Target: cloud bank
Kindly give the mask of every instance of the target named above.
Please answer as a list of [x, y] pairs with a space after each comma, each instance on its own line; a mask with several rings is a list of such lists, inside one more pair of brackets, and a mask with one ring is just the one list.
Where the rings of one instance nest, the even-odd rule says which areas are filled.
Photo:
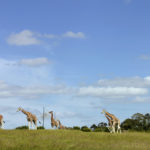
[[60, 38], [58, 39], [68, 38], [81, 39], [85, 39], [86, 36], [85, 35], [83, 32], [76, 32], [76, 33], [72, 31], [69, 31], [63, 34], [58, 35], [52, 34], [47, 34], [49, 33], [43, 34], [36, 32], [34, 32], [30, 30], [24, 30], [18, 33], [13, 33], [9, 35], [7, 39], [7, 43], [11, 45], [22, 46], [37, 45], [42, 43], [42, 42], [45, 38], [50, 39], [56, 39]]
[[34, 67], [44, 65], [50, 64], [50, 62], [47, 58], [43, 57], [39, 58], [27, 59], [23, 59], [19, 61], [19, 64], [24, 65], [31, 66], [29, 67]]
[[24, 30], [19, 33], [13, 33], [9, 36], [7, 40], [8, 44], [12, 45], [21, 46], [35, 45], [40, 44], [40, 40], [38, 40], [34, 33], [32, 31], [28, 30]]

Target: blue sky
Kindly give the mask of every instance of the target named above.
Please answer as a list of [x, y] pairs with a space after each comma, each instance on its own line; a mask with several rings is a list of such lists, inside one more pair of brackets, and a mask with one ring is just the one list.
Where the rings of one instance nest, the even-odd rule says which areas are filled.
[[[67, 126], [84, 125], [90, 126], [94, 123], [98, 123], [106, 120], [100, 112], [103, 108], [116, 115], [122, 121], [137, 112], [145, 113], [149, 112], [150, 100], [150, 75], [149, 71], [150, 63], [150, 29], [149, 31], [150, 23], [149, 17], [150, 15], [150, 0], [93, 0], [95, 1], [87, 0], [44, 0], [46, 1], [39, 0], [21, 1], [17, 0], [11, 1], [0, 1], [0, 71], [0, 100], [1, 104], [0, 109], [6, 121], [5, 127], [10, 129], [27, 123], [25, 116], [20, 113], [16, 113], [17, 108], [20, 106], [27, 110], [36, 114], [39, 119], [41, 119], [42, 108], [45, 107], [46, 111], [54, 110], [56, 118], [60, 119], [63, 124]], [[46, 118], [46, 127], [50, 129], [50, 114]]]

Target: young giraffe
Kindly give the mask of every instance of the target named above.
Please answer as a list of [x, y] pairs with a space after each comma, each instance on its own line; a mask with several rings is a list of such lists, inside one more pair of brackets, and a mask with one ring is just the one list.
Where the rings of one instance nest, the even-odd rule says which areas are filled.
[[0, 127], [2, 130], [5, 122], [4, 120], [3, 122], [3, 117], [4, 116], [0, 115]]
[[115, 132], [115, 128], [117, 124], [117, 134], [119, 130], [121, 134], [120, 120], [119, 119], [115, 117], [115, 115], [109, 113], [105, 110], [103, 110], [102, 113], [106, 115], [104, 116], [108, 116], [112, 122], [112, 132], [116, 133]]
[[105, 114], [104, 114], [108, 121], [108, 128], [110, 132], [111, 133], [112, 133], [112, 129], [114, 128], [112, 128], [113, 124], [113, 121]]
[[[29, 131], [30, 129], [30, 124], [33, 129], [33, 122], [35, 126], [36, 131], [37, 129], [37, 120], [38, 120], [36, 116], [33, 114], [29, 112], [24, 110], [23, 108], [19, 107], [17, 111], [17, 112], [20, 111], [26, 115], [27, 117], [28, 125]], [[41, 123], [40, 120], [39, 123]]]
[[59, 126], [59, 121], [54, 119], [53, 115], [53, 111], [48, 112], [51, 114], [51, 126], [53, 129], [54, 125], [57, 129]]
[[59, 124], [59, 129], [66, 129], [66, 127], [61, 124], [60, 120], [58, 120]]

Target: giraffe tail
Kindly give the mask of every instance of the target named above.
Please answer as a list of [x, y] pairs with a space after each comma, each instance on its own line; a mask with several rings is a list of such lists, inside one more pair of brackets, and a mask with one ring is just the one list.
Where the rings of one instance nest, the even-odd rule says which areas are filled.
[[42, 123], [38, 120], [40, 119], [37, 119], [39, 123], [40, 124]]

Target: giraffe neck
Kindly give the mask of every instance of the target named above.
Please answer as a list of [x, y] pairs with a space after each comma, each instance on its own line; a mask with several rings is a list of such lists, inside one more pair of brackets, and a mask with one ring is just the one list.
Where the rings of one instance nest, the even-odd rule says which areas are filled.
[[105, 117], [106, 117], [108, 121], [112, 121], [111, 118], [109, 118], [105, 113]]
[[21, 112], [28, 116], [27, 110], [26, 112], [24, 109], [20, 110], [23, 111]]
[[105, 115], [109, 116], [112, 120], [113, 119], [112, 114], [109, 113], [105, 111]]
[[54, 121], [53, 114], [52, 112], [51, 115], [51, 121]]
[[105, 117], [106, 117], [108, 121], [108, 125], [110, 125], [111, 126], [113, 122], [112, 118], [111, 120], [105, 113]]

